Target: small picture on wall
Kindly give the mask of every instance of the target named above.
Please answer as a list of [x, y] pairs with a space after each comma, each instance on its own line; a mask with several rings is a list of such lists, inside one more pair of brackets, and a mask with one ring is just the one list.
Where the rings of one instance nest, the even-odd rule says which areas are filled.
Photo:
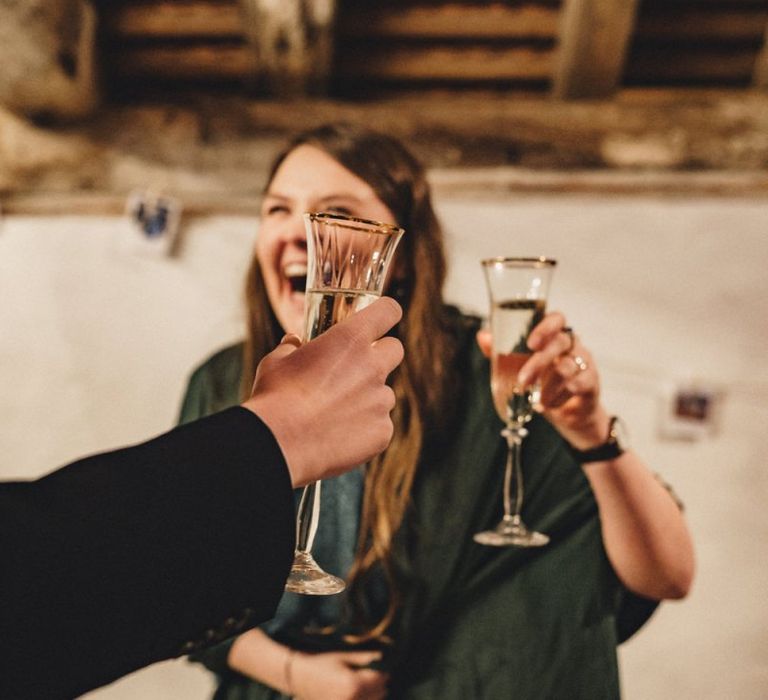
[[700, 383], [686, 383], [667, 387], [663, 396], [659, 430], [661, 437], [666, 439], [694, 441], [716, 434], [723, 395], [721, 388]]
[[126, 216], [132, 233], [134, 248], [140, 252], [162, 256], [166, 256], [172, 253], [178, 235], [181, 212], [181, 203], [176, 199], [168, 196], [147, 191], [135, 191], [129, 196], [126, 207]]

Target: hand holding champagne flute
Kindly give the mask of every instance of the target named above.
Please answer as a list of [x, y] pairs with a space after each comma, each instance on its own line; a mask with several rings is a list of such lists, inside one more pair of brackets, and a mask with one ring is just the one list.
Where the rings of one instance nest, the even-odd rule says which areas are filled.
[[545, 545], [550, 539], [545, 535], [528, 529], [522, 521], [523, 486], [521, 458], [522, 441], [527, 434], [525, 424], [532, 418], [539, 391], [536, 385], [518, 385], [518, 373], [532, 353], [527, 344], [529, 333], [544, 317], [550, 278], [556, 262], [545, 258], [496, 258], [482, 261], [491, 304], [490, 318], [492, 337], [491, 372], [491, 388], [496, 411], [506, 425], [501, 434], [507, 441], [508, 449], [504, 480], [503, 515], [501, 522], [492, 530], [477, 533], [473, 539], [483, 545], [532, 547]]
[[[310, 213], [304, 216], [307, 233], [308, 266], [307, 270], [304, 341], [311, 340], [356, 311], [363, 309], [381, 296], [395, 249], [404, 229], [387, 224], [334, 214]], [[346, 586], [343, 580], [324, 571], [314, 560], [311, 551], [318, 524], [322, 481], [306, 485], [297, 512], [297, 541], [294, 562], [286, 586], [286, 591], [314, 595], [327, 595], [342, 592]]]

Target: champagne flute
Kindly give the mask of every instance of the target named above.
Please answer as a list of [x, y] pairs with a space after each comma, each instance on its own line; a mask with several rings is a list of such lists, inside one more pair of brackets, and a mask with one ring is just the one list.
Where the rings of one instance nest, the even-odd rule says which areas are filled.
[[[307, 213], [304, 217], [307, 234], [307, 271], [304, 340], [309, 341], [353, 313], [367, 306], [381, 296], [395, 249], [404, 230], [392, 225], [342, 215], [323, 213]], [[311, 551], [318, 524], [322, 482], [318, 481], [305, 486], [297, 512], [297, 537], [294, 561], [286, 586], [286, 591], [312, 595], [327, 595], [342, 592], [346, 586], [343, 580], [324, 571], [312, 557]]]
[[528, 433], [525, 426], [533, 416], [534, 408], [540, 398], [538, 385], [520, 386], [517, 382], [517, 374], [532, 353], [526, 344], [531, 331], [544, 317], [549, 285], [556, 261], [546, 258], [495, 258], [482, 261], [491, 304], [490, 317], [492, 337], [491, 388], [496, 411], [506, 425], [500, 434], [506, 439], [508, 447], [503, 486], [503, 518], [494, 529], [475, 534], [474, 540], [480, 544], [498, 546], [539, 547], [548, 543], [549, 536], [528, 529], [522, 520], [523, 484], [521, 457], [522, 442]]

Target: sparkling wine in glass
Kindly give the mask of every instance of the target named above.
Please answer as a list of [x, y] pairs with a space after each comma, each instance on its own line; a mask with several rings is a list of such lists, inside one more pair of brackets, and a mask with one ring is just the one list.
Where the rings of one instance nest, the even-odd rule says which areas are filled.
[[[307, 279], [305, 297], [305, 317], [304, 340], [309, 341], [327, 330], [336, 323], [367, 306], [381, 296], [395, 249], [404, 230], [393, 225], [340, 215], [323, 213], [311, 213], [304, 216], [307, 233]], [[286, 586], [286, 591], [312, 595], [327, 595], [344, 591], [345, 582], [340, 578], [324, 571], [313, 558], [311, 551], [318, 525], [322, 482], [318, 481], [305, 486], [297, 513], [297, 537], [294, 561]]]
[[501, 433], [507, 443], [507, 457], [505, 466], [503, 492], [503, 518], [494, 529], [478, 533], [473, 537], [480, 545], [534, 547], [546, 545], [549, 540], [547, 535], [528, 529], [522, 520], [523, 486], [521, 455], [522, 442], [528, 433], [525, 426], [533, 416], [534, 407], [539, 401], [538, 385], [521, 386], [517, 381], [518, 372], [532, 354], [526, 343], [531, 331], [544, 317], [549, 285], [556, 261], [545, 258], [495, 258], [482, 261], [490, 299], [490, 323], [492, 336], [491, 389], [495, 408], [505, 426]]

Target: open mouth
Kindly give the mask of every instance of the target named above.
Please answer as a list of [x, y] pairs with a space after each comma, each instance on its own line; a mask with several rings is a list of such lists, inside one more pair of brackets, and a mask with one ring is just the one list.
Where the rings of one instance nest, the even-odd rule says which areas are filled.
[[289, 285], [292, 293], [304, 293], [306, 289], [307, 271], [307, 266], [303, 263], [290, 263], [283, 268], [283, 274]]

